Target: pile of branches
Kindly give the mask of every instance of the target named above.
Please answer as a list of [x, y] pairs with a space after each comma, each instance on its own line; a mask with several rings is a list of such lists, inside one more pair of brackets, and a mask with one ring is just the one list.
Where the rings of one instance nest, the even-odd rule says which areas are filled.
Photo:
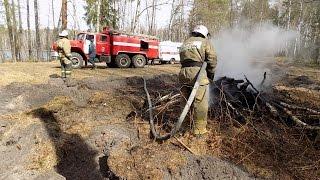
[[[262, 113], [268, 113], [282, 120], [284, 117], [292, 123], [302, 127], [306, 129], [316, 130], [320, 130], [319, 122], [317, 121], [309, 122], [307, 123], [299, 119], [294, 113], [295, 112], [306, 113], [310, 115], [316, 116], [320, 116], [320, 111], [312, 109], [307, 107], [303, 107], [293, 104], [289, 104], [278, 98], [270, 91], [267, 92], [259, 91], [246, 76], [243, 80], [237, 80], [233, 78], [223, 77], [213, 83], [213, 87], [211, 93], [213, 95], [213, 99], [214, 107], [223, 107], [223, 113], [238, 121], [238, 122], [242, 124], [247, 122], [247, 117], [254, 114], [258, 115]], [[261, 86], [264, 81], [260, 84]]]
[[[271, 91], [266, 92], [258, 90], [247, 77], [239, 80], [227, 77], [223, 77], [211, 83], [211, 106], [214, 112], [219, 111], [220, 115], [217, 116], [225, 115], [232, 119], [236, 120], [237, 123], [244, 124], [246, 123], [248, 119], [255, 115], [258, 116], [262, 114], [271, 115], [278, 119], [286, 119], [286, 123], [295, 124], [305, 129], [320, 130], [320, 126], [319, 121], [303, 119], [305, 120], [298, 119], [300, 118], [294, 114], [298, 113], [303, 114], [308, 114], [308, 116], [320, 117], [320, 111], [311, 108], [299, 106], [295, 104], [290, 104], [277, 96]], [[178, 116], [177, 116], [181, 110], [181, 101], [182, 97], [177, 88], [170, 93], [162, 96], [163, 93], [157, 91], [154, 95], [152, 99], [154, 99], [153, 109], [155, 112], [155, 119], [160, 126], [169, 128], [172, 128]], [[265, 76], [259, 87], [262, 87], [265, 80]]]

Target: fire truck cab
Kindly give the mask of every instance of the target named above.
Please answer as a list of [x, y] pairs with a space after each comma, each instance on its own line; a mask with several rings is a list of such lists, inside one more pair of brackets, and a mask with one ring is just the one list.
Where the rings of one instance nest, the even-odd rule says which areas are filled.
[[[103, 32], [98, 33], [82, 32], [77, 35], [75, 39], [70, 41], [71, 45], [73, 68], [80, 68], [84, 65], [87, 65], [90, 41], [93, 38], [96, 48], [96, 61], [102, 62], [106, 62], [107, 65], [111, 67], [127, 68], [130, 67], [142, 68], [147, 64], [148, 60], [159, 59], [159, 40], [155, 37], [144, 35], [132, 35], [111, 30], [104, 28]], [[56, 52], [58, 50], [54, 43], [53, 48]]]

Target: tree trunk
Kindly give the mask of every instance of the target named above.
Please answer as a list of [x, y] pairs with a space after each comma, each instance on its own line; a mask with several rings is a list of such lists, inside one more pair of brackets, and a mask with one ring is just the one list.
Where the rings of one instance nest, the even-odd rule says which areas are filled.
[[140, 5], [141, 1], [139, 0], [137, 0], [135, 13], [132, 23], [131, 27], [131, 31], [134, 33], [136, 32], [136, 28], [138, 24], [139, 20], [140, 9]]
[[171, 40], [172, 38], [172, 33], [173, 35], [172, 28], [172, 22], [174, 18], [176, 13], [175, 0], [173, 0], [172, 3], [170, 16], [168, 28], [168, 40]]
[[[304, 1], [300, 0], [300, 7], [299, 18], [298, 23], [297, 30], [299, 33], [300, 35], [301, 33], [302, 20], [303, 12], [303, 2]], [[294, 56], [295, 58], [297, 52], [298, 46], [297, 48], [299, 41], [300, 40], [301, 40], [300, 36], [295, 39], [294, 50]]]
[[234, 9], [233, 4], [233, 0], [230, 0], [230, 18], [229, 16], [230, 20], [229, 18], [230, 23], [230, 27], [233, 27], [233, 13]]
[[101, 0], [98, 0], [97, 3], [97, 15], [96, 19], [97, 17], [96, 21], [97, 19], [96, 28], [96, 32], [99, 32], [100, 30], [100, 18], [101, 4]]
[[11, 11], [10, 7], [9, 6], [8, 0], [3, 0], [6, 14], [7, 27], [8, 27], [9, 38], [11, 50], [12, 56], [12, 60], [15, 62], [16, 61], [15, 48], [13, 32], [11, 17], [10, 11]]
[[155, 21], [156, 7], [156, 1], [154, 0], [152, 2], [151, 20], [149, 27], [149, 34], [152, 34], [153, 36], [154, 26]]
[[66, 30], [67, 28], [67, 0], [62, 0], [61, 13], [62, 29], [62, 30]]
[[17, 32], [17, 24], [16, 17], [15, 8], [15, 4], [14, 0], [11, 0], [11, 4], [12, 8], [11, 6], [12, 20], [13, 24], [12, 28], [13, 32], [14, 48], [15, 54], [14, 52], [15, 58], [15, 59], [19, 61], [19, 56], [18, 58], [19, 51], [17, 37], [18, 37]]
[[54, 0], [51, 1], [52, 15], [53, 25], [53, 29], [56, 29], [55, 18], [54, 4]]
[[[287, 23], [287, 28], [286, 26], [287, 30], [289, 30], [291, 21], [291, 8], [292, 2], [293, 1], [289, 0], [288, 14]], [[286, 55], [289, 55], [289, 49], [287, 41], [286, 44]]]
[[28, 44], [28, 55], [30, 61], [32, 58], [31, 42], [31, 37], [30, 22], [30, 9], [29, 0], [27, 0], [27, 20], [28, 36], [28, 40], [27, 38]]
[[180, 22], [180, 26], [179, 28], [180, 32], [179, 36], [178, 41], [180, 41], [180, 42], [184, 40], [183, 33], [184, 35], [183, 29], [184, 31], [184, 7], [185, 3], [184, 5], [184, 0], [181, 0], [180, 4], [181, 6]]
[[20, 61], [22, 60], [21, 48], [22, 44], [22, 39], [23, 33], [22, 24], [21, 9], [20, 0], [18, 0], [18, 6], [19, 22], [19, 27], [18, 40], [17, 38], [18, 42], [18, 54], [19, 52], [18, 56]]
[[35, 17], [35, 21], [36, 37], [36, 45], [37, 57], [37, 61], [41, 59], [41, 45], [40, 38], [39, 23], [38, 7], [38, 1], [36, 0], [34, 0], [34, 5]]

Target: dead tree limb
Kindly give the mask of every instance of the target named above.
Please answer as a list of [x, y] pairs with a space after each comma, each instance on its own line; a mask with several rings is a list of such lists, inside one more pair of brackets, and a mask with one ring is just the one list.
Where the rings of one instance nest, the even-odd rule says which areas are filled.
[[285, 108], [283, 108], [284, 112], [289, 115], [292, 120], [298, 125], [303, 127], [307, 129], [316, 130], [320, 130], [320, 127], [316, 126], [312, 126], [302, 121], [297, 117], [294, 115], [293, 114], [291, 111]]
[[285, 107], [290, 109], [299, 110], [308, 111], [315, 114], [319, 114], [320, 116], [320, 112], [312, 109], [298, 106], [294, 105], [291, 105], [284, 102], [279, 102], [280, 104], [281, 105]]
[[245, 79], [249, 84], [256, 92], [256, 93], [260, 93], [260, 91], [255, 88], [255, 86], [250, 82], [252, 81], [248, 81], [250, 80], [244, 75]]

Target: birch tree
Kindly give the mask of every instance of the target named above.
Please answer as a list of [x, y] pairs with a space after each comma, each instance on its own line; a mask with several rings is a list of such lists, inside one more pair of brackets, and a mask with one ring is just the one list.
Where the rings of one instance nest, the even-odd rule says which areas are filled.
[[22, 20], [21, 9], [20, 0], [18, 0], [18, 13], [19, 17], [18, 15], [19, 19], [19, 30], [17, 38], [18, 44], [18, 49], [19, 47], [18, 53], [18, 57], [21, 62], [22, 58], [21, 52], [22, 42], [23, 31], [22, 26]]
[[41, 43], [40, 38], [39, 23], [38, 5], [38, 0], [34, 0], [34, 6], [35, 18], [35, 22], [36, 38], [36, 54], [37, 60], [38, 62], [41, 58]]
[[12, 58], [14, 62], [16, 61], [15, 48], [14, 37], [13, 32], [12, 21], [12, 17], [11, 10], [8, 0], [3, 0], [6, 14], [6, 19], [8, 31], [10, 44], [12, 56]]
[[32, 58], [31, 42], [31, 38], [32, 40], [31, 36], [30, 21], [30, 2], [31, 1], [27, 0], [27, 35], [28, 39], [27, 37], [28, 45], [28, 56], [30, 61]]
[[62, 0], [61, 12], [61, 16], [62, 28], [61, 26], [62, 30], [68, 29], [67, 28], [67, 0]]

